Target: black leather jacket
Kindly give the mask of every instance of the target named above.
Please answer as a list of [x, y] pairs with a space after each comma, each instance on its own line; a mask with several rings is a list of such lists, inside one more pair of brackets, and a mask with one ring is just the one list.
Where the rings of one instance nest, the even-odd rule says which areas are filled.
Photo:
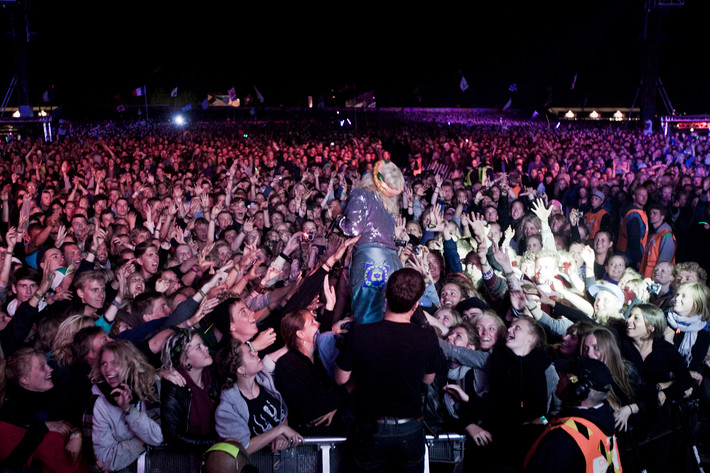
[[[164, 438], [169, 447], [186, 448], [195, 450], [199, 449], [203, 451], [213, 445], [219, 438], [214, 430], [210, 435], [197, 437], [188, 434], [189, 419], [192, 394], [188, 387], [180, 387], [162, 378], [161, 383], [161, 426]], [[217, 406], [220, 398], [220, 386], [215, 376], [209, 387], [209, 396]]]

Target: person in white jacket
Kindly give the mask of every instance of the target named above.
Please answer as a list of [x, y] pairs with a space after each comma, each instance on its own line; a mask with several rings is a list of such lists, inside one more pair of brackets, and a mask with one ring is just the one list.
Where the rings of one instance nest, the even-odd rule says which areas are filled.
[[122, 469], [136, 461], [148, 446], [160, 446], [163, 442], [163, 435], [159, 424], [146, 413], [145, 402], [156, 402], [158, 398], [155, 371], [142, 354], [131, 342], [124, 340], [115, 340], [109, 342], [102, 347], [91, 374], [93, 393], [98, 395], [93, 408], [93, 419], [92, 438], [94, 454], [98, 463], [104, 470], [113, 471]]

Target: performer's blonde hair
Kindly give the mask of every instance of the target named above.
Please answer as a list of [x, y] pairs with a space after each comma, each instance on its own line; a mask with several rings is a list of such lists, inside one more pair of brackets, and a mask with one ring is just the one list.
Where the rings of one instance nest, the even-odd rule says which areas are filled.
[[391, 197], [385, 196], [376, 181], [378, 179], [384, 182], [391, 188], [397, 190], [403, 189], [404, 185], [404, 177], [402, 173], [396, 165], [390, 161], [378, 161], [375, 165], [372, 173], [366, 173], [361, 179], [357, 187], [371, 192], [379, 197], [388, 213], [396, 217], [400, 212], [399, 196]]

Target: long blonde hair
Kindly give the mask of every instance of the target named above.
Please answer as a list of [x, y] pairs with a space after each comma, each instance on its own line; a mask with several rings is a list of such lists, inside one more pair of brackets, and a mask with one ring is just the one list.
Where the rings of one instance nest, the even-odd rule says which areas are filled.
[[[611, 331], [604, 327], [597, 327], [589, 332], [581, 339], [580, 346], [580, 351], [583, 350], [584, 339], [592, 335], [595, 337], [603, 359], [600, 360], [607, 366], [616, 384], [632, 403], [635, 399], [635, 395], [629, 379], [628, 369], [621, 354], [615, 337]], [[611, 405], [617, 408], [621, 407], [618, 395], [612, 388], [607, 397]]]
[[[373, 173], [368, 172], [363, 175], [358, 184], [357, 188], [369, 191], [378, 197], [382, 201], [386, 211], [396, 217], [400, 215], [400, 196], [390, 197], [385, 196], [375, 183]], [[400, 170], [394, 163], [387, 161], [381, 161], [378, 167], [378, 173], [382, 176], [382, 180], [391, 188], [397, 190], [403, 189], [404, 185], [404, 178]]]
[[59, 326], [53, 342], [51, 355], [60, 367], [67, 367], [74, 363], [71, 347], [76, 333], [83, 328], [95, 325], [93, 317], [80, 314], [68, 316]]
[[90, 377], [91, 381], [97, 384], [104, 381], [101, 371], [101, 362], [104, 352], [111, 352], [116, 357], [120, 364], [121, 368], [120, 370], [121, 382], [126, 383], [132, 391], [136, 393], [140, 401], [149, 402], [156, 402], [158, 399], [156, 388], [156, 371], [148, 362], [146, 358], [130, 341], [120, 339], [110, 341], [103, 345], [99, 352], [91, 372]]

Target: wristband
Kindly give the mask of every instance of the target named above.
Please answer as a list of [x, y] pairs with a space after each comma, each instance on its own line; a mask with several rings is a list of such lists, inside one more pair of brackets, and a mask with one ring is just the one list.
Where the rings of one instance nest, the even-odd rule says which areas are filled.
[[201, 289], [197, 292], [204, 298], [206, 297], [206, 293]]
[[292, 259], [291, 257], [286, 255], [282, 252], [278, 255], [286, 261], [290, 263], [291, 263]]
[[259, 284], [259, 286], [253, 290], [259, 294], [264, 294], [267, 292], [269, 288], [268, 287], [261, 284]]
[[120, 308], [121, 304], [121, 302], [114, 299], [111, 303], [113, 305], [117, 307], [118, 308]]
[[38, 292], [35, 292], [33, 295], [33, 297], [37, 298], [38, 301], [42, 299], [43, 295], [39, 295]]
[[82, 436], [81, 432], [74, 432], [70, 435], [69, 439], [71, 440], [77, 438], [82, 438]]

